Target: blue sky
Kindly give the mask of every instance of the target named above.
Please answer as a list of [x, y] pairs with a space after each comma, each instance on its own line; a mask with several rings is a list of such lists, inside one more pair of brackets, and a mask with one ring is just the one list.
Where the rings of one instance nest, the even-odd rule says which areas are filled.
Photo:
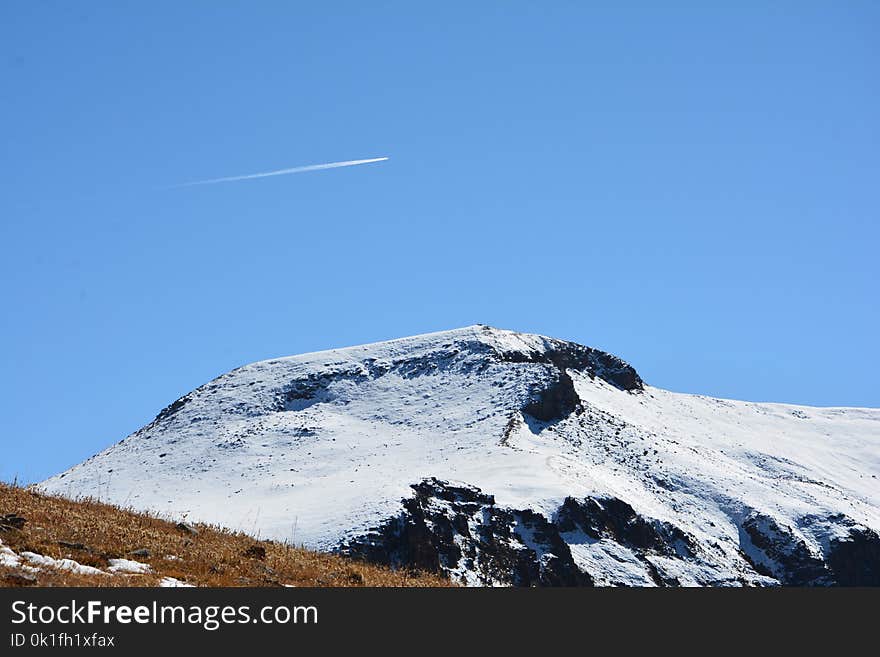
[[[3, 297], [2, 452], [0, 478], [34, 481], [74, 464], [143, 425], [171, 400], [225, 371], [254, 360], [480, 323], [567, 338], [608, 350], [632, 362], [649, 383], [671, 389], [727, 397], [824, 405], [878, 406], [878, 229], [880, 6], [875, 2], [601, 3], [579, 2], [320, 3], [12, 2], [0, 5], [0, 287]], [[167, 190], [176, 183], [317, 163], [390, 156], [378, 164], [223, 184]]]

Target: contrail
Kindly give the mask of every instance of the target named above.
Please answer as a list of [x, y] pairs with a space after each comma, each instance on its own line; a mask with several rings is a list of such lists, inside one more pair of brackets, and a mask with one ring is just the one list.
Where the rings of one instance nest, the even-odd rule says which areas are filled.
[[283, 175], [360, 165], [378, 162], [388, 160], [388, 157], [375, 158], [308, 165], [265, 172], [235, 176], [218, 178], [184, 183], [172, 186], [174, 188], [221, 183]]

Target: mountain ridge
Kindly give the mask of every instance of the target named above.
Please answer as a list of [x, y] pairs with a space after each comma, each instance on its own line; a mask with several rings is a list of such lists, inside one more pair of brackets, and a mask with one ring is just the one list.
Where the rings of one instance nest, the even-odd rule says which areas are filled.
[[[633, 366], [606, 352], [559, 339], [476, 325], [406, 338], [255, 362], [221, 375], [168, 405], [146, 426], [101, 453], [39, 485], [51, 493], [89, 495], [154, 511], [189, 517], [396, 566], [418, 564], [470, 584], [732, 585], [873, 583], [880, 568], [870, 555], [880, 551], [880, 501], [875, 480], [880, 467], [880, 410], [760, 404], [674, 393], [645, 384]], [[868, 555], [866, 570], [854, 570], [846, 551]]]

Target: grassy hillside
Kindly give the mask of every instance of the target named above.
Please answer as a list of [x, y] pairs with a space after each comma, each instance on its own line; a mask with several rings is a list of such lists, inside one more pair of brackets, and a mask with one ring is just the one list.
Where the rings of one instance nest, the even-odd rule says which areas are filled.
[[[436, 576], [392, 570], [270, 541], [262, 541], [214, 526], [181, 524], [86, 499], [76, 501], [40, 494], [28, 489], [0, 483], [0, 586], [157, 586], [164, 581], [164, 585], [227, 586], [449, 586], [449, 582]], [[125, 570], [147, 568], [150, 572], [132, 573]], [[113, 561], [124, 558], [137, 564]], [[100, 569], [99, 574], [81, 566]]]

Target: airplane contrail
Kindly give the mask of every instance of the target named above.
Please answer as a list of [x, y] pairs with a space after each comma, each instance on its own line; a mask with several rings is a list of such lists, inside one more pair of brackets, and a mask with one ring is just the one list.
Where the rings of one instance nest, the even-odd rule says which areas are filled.
[[388, 156], [375, 158], [308, 165], [265, 172], [203, 180], [179, 184], [173, 186], [174, 188], [221, 183], [283, 175], [312, 171], [345, 167], [373, 163], [388, 160]]

